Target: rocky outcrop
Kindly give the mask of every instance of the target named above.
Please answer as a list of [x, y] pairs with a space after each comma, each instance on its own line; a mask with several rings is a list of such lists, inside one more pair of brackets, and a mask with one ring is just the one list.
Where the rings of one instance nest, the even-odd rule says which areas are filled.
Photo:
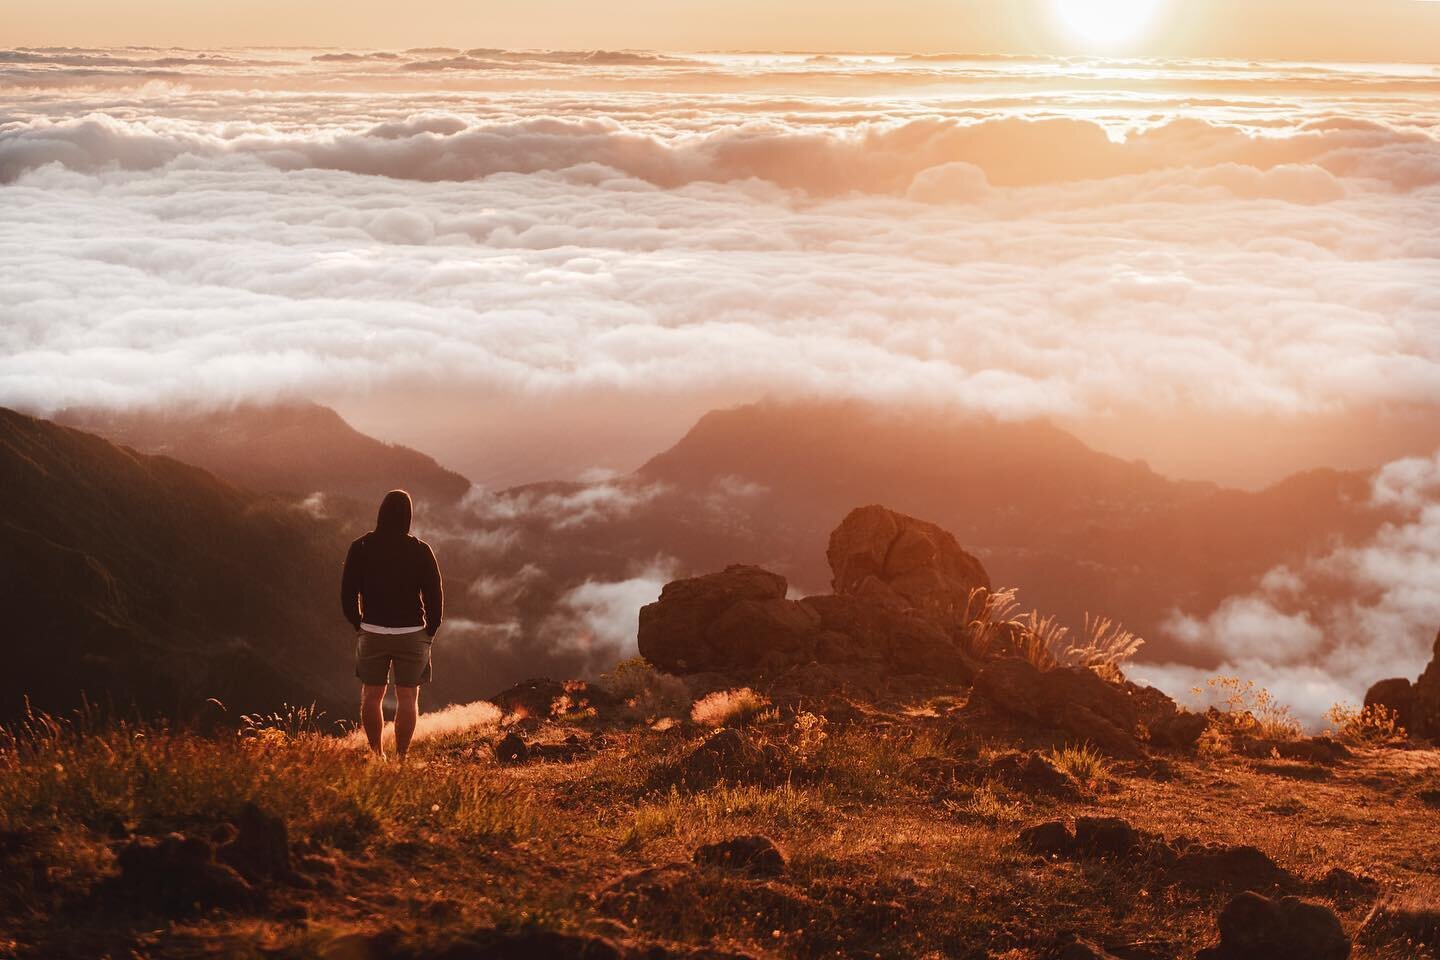
[[1395, 678], [1379, 681], [1370, 688], [1365, 697], [1365, 706], [1382, 705], [1396, 711], [1400, 724], [1414, 737], [1440, 743], [1440, 633], [1437, 633], [1432, 659], [1426, 669], [1414, 683], [1404, 678]]
[[1041, 857], [1071, 860], [1106, 859], [1159, 869], [1162, 884], [1204, 891], [1282, 891], [1295, 888], [1297, 879], [1258, 848], [1247, 845], [1202, 844], [1186, 837], [1168, 839], [1160, 834], [1137, 828], [1122, 818], [1077, 816], [1073, 829], [1063, 820], [1035, 824], [1020, 831], [1015, 842], [1021, 849]]
[[1004, 658], [986, 663], [975, 678], [971, 700], [972, 706], [984, 705], [996, 713], [1059, 730], [1076, 743], [1087, 743], [1112, 756], [1123, 759], [1138, 759], [1142, 754], [1137, 738], [1140, 722], [1138, 711], [1122, 688], [1085, 669], [1069, 668], [1041, 671], [1027, 661], [1016, 658]]
[[991, 580], [979, 560], [962, 549], [952, 534], [931, 523], [873, 505], [853, 510], [831, 535], [826, 555], [833, 574], [832, 587], [835, 594], [890, 608], [912, 611], [943, 623], [963, 614], [972, 589], [991, 589]]
[[1350, 956], [1351, 944], [1338, 918], [1329, 908], [1292, 897], [1272, 899], [1248, 891], [1237, 896], [1228, 903], [1219, 917], [1220, 943], [1197, 954], [1197, 960], [1344, 960]]
[[940, 623], [907, 610], [873, 605], [854, 597], [827, 595], [807, 598], [801, 603], [819, 616], [821, 629], [813, 652], [818, 662], [841, 664], [876, 664], [898, 673], [922, 673], [966, 683], [973, 681], [977, 666]]
[[978, 560], [961, 550], [953, 536], [935, 526], [879, 507], [868, 507], [852, 512], [831, 537], [829, 553], [836, 593], [792, 601], [785, 577], [755, 566], [733, 565], [723, 571], [668, 583], [657, 601], [640, 610], [638, 651], [659, 669], [677, 674], [766, 672], [813, 663], [879, 667], [892, 674], [921, 673], [969, 683], [976, 668], [956, 641], [956, 614], [963, 611], [972, 588], [989, 586], [989, 578]]
[[1205, 727], [1206, 716], [1180, 710], [1171, 698], [1154, 688], [1110, 681], [1085, 668], [1059, 668], [1043, 671], [1024, 659], [1008, 657], [987, 662], [974, 679], [970, 704], [998, 714], [1059, 731], [1072, 743], [1088, 743], [1111, 756], [1122, 759], [1139, 759], [1143, 744], [1179, 749], [1192, 749]]
[[673, 673], [692, 673], [777, 667], [813, 659], [820, 628], [820, 617], [814, 610], [786, 598], [788, 584], [784, 577], [754, 566], [732, 565], [722, 572], [671, 582], [664, 587], [659, 600], [640, 609], [638, 644], [640, 654], [661, 670]]

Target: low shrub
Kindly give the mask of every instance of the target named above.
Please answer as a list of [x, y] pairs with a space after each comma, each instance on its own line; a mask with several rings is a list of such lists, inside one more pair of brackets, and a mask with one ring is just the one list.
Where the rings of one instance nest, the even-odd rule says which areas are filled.
[[620, 662], [608, 673], [602, 675], [599, 683], [605, 690], [624, 702], [637, 718], [649, 722], [665, 718], [683, 718], [690, 712], [692, 702], [688, 689], [681, 678], [659, 671], [642, 657], [636, 656]]
[[1354, 745], [1370, 745], [1377, 746], [1401, 742], [1407, 738], [1407, 732], [1400, 723], [1398, 711], [1381, 704], [1373, 704], [1358, 709], [1344, 702], [1340, 702], [1333, 705], [1325, 715], [1332, 728], [1326, 732], [1344, 742]]
[[716, 728], [743, 725], [770, 707], [770, 700], [746, 687], [710, 693], [693, 704], [690, 717], [699, 724]]

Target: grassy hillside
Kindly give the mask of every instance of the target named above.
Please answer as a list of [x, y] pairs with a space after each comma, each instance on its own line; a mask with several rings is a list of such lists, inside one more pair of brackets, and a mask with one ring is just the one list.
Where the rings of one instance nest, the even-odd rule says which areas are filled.
[[[1359, 930], [1376, 903], [1434, 902], [1440, 838], [1432, 828], [1440, 752], [1358, 745], [1340, 760], [1249, 759], [1216, 738], [1205, 751], [1120, 763], [966, 707], [962, 691], [900, 690], [865, 703], [831, 695], [771, 708], [731, 694], [692, 712], [670, 701], [676, 719], [655, 723], [672, 689], [640, 690], [639, 708], [589, 705], [579, 687], [545, 720], [540, 707], [436, 719], [407, 766], [370, 760], [352, 744], [307, 732], [302, 721], [211, 739], [155, 728], [46, 726], [0, 740], [0, 916], [8, 917], [0, 954], [26, 958], [109, 957], [439, 958], [498, 957], [919, 958], [1188, 957], [1216, 940], [1216, 914], [1241, 887], [1297, 895], [1335, 910], [1361, 959], [1431, 957], [1375, 924]], [[1134, 829], [1129, 841], [1112, 826], [1093, 847], [1048, 855], [1020, 841], [1027, 825], [1087, 817], [1121, 817]], [[773, 839], [783, 860], [710, 862], [700, 849], [749, 834]], [[1039, 755], [1060, 779], [1016, 778], [1013, 759]], [[156, 853], [176, 830], [199, 855]], [[1064, 953], [1076, 935], [1109, 953]], [[515, 739], [495, 750], [503, 734], [519, 736], [530, 756], [514, 762]], [[738, 737], [749, 761], [713, 748]]]
[[347, 539], [335, 523], [316, 519], [295, 505], [238, 489], [202, 470], [165, 457], [144, 455], [80, 431], [0, 408], [0, 603], [6, 622], [8, 666], [0, 683], [0, 716], [15, 716], [26, 698], [39, 709], [66, 709], [82, 700], [193, 716], [211, 696], [224, 701], [232, 712], [314, 700], [333, 709], [350, 702], [349, 636], [338, 614], [338, 577]]

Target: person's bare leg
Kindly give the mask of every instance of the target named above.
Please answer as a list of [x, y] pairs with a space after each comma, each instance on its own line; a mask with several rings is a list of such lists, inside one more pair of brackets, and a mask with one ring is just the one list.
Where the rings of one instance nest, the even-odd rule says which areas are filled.
[[404, 687], [396, 686], [397, 703], [394, 723], [397, 755], [401, 760], [405, 759], [418, 719], [418, 701], [419, 687]]
[[367, 737], [371, 751], [375, 754], [383, 756], [382, 741], [384, 721], [383, 716], [383, 702], [386, 689], [385, 685], [362, 684], [361, 713], [361, 723]]

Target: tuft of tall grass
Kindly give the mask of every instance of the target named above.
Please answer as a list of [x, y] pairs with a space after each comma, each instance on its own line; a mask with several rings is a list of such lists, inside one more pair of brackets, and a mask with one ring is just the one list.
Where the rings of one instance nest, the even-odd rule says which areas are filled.
[[1012, 636], [1021, 630], [1023, 625], [1017, 617], [1019, 607], [1016, 588], [989, 590], [981, 587], [970, 590], [962, 616], [964, 626], [964, 645], [968, 653], [977, 658], [984, 659], [992, 655]]
[[1068, 774], [1085, 789], [1095, 791], [1109, 781], [1111, 771], [1110, 764], [1106, 757], [1091, 745], [1087, 743], [1078, 746], [1069, 745], [1051, 750], [1046, 756], [1055, 767]]
[[1077, 640], [1071, 637], [1069, 629], [1059, 623], [1055, 615], [1043, 616], [1037, 611], [1031, 611], [1028, 615], [1015, 621], [1017, 628], [1016, 653], [1040, 670], [1049, 670], [1061, 667], [1078, 667], [1092, 670], [1106, 679], [1117, 680], [1122, 678], [1121, 666], [1143, 648], [1144, 640], [1109, 618], [1085, 614], [1083, 635]]
[[718, 728], [729, 726], [742, 726], [770, 707], [770, 700], [747, 687], [712, 692], [695, 702], [691, 710], [691, 718], [698, 724]]

